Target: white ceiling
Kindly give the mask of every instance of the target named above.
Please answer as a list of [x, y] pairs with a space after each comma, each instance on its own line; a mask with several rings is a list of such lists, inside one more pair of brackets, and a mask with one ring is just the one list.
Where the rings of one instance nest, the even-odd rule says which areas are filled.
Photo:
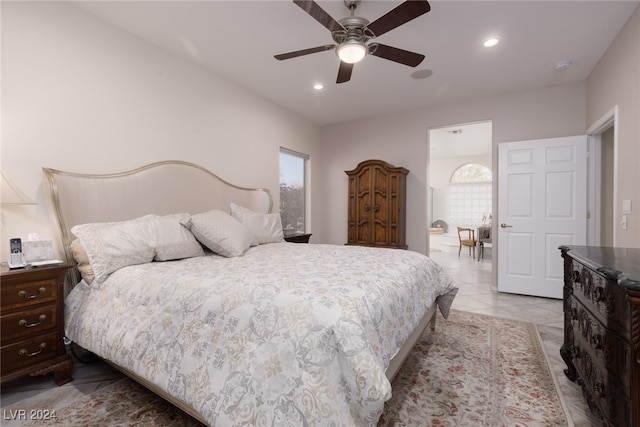
[[430, 159], [435, 160], [447, 158], [466, 157], [489, 155], [492, 150], [492, 124], [489, 120], [488, 122], [470, 123], [433, 129], [429, 130]]
[[[333, 43], [329, 31], [291, 1], [76, 1], [75, 5], [179, 56], [196, 63], [320, 125], [349, 121], [445, 103], [582, 80], [586, 78], [640, 1], [431, 1], [430, 12], [381, 36], [378, 42], [427, 55], [425, 61], [415, 69], [371, 56], [355, 65], [351, 81], [340, 85], [335, 84], [339, 61], [332, 50], [283, 61], [274, 60], [275, 54]], [[373, 21], [402, 2], [400, 1], [363, 0], [355, 13]], [[349, 14], [341, 0], [316, 0], [336, 21]], [[434, 73], [426, 79], [412, 79], [411, 72], [428, 68]], [[496, 35], [502, 40], [496, 47], [489, 49], [482, 46], [484, 39]], [[561, 61], [572, 61], [569, 68], [558, 71], [553, 66]], [[321, 91], [312, 90], [312, 84], [320, 82], [326, 87]]]

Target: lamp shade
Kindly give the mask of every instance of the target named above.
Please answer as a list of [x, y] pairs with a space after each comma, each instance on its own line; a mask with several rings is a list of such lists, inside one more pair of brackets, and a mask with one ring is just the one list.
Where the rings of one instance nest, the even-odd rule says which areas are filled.
[[6, 177], [2, 171], [0, 171], [1, 178], [0, 197], [0, 202], [2, 205], [15, 204], [38, 204], [32, 200], [28, 197], [21, 191]]
[[366, 55], [367, 51], [367, 48], [365, 44], [359, 41], [353, 40], [348, 40], [339, 45], [336, 49], [337, 54], [341, 61], [351, 64], [356, 63], [363, 59]]

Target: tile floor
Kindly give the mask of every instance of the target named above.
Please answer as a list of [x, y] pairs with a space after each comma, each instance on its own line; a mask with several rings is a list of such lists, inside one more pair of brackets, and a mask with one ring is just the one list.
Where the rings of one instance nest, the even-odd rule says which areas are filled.
[[[453, 309], [533, 322], [537, 324], [548, 357], [571, 416], [576, 427], [585, 427], [597, 425], [585, 404], [578, 386], [567, 379], [563, 374], [564, 364], [559, 354], [563, 333], [563, 323], [562, 302], [558, 300], [498, 293], [491, 290], [491, 262], [488, 258], [478, 261], [464, 255], [459, 258], [456, 253], [435, 252], [430, 255], [444, 267], [458, 283], [460, 290], [453, 304]], [[120, 379], [123, 375], [101, 362], [88, 364], [76, 364], [74, 371], [74, 381], [61, 387], [56, 387], [51, 375], [40, 377], [25, 377], [3, 384], [1, 390], [1, 403], [2, 414], [0, 425], [7, 427], [19, 426], [24, 422], [15, 419], [16, 410], [43, 409], [54, 410], [63, 408], [72, 402]]]

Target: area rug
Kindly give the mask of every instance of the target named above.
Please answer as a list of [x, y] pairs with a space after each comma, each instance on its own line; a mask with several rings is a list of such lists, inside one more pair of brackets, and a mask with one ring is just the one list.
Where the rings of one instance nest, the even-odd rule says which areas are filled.
[[[535, 324], [452, 310], [448, 320], [438, 317], [435, 332], [425, 331], [393, 381], [393, 397], [386, 405], [377, 427], [422, 426], [572, 426], [543, 350]], [[28, 426], [51, 425], [104, 427], [123, 426], [202, 426], [196, 420], [130, 380], [123, 379], [57, 411], [55, 422], [46, 424], [42, 422], [33, 423]]]

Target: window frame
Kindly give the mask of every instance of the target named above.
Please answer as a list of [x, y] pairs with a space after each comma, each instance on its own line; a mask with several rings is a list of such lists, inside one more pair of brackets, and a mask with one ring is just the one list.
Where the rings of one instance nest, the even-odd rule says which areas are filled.
[[[307, 198], [308, 192], [308, 163], [310, 160], [310, 155], [283, 147], [279, 147], [279, 174], [280, 176], [281, 164], [281, 155], [283, 154], [301, 159], [303, 163], [302, 179], [303, 181], [302, 186], [303, 192], [302, 193], [303, 200], [302, 219], [303, 223], [302, 228], [302, 232], [296, 229], [295, 234], [303, 233], [307, 233], [308, 225], [308, 220], [307, 216], [308, 208], [308, 202]], [[282, 221], [282, 191], [281, 193], [282, 182], [279, 177], [279, 212]], [[287, 234], [284, 228], [286, 225], [283, 220], [283, 231]]]

